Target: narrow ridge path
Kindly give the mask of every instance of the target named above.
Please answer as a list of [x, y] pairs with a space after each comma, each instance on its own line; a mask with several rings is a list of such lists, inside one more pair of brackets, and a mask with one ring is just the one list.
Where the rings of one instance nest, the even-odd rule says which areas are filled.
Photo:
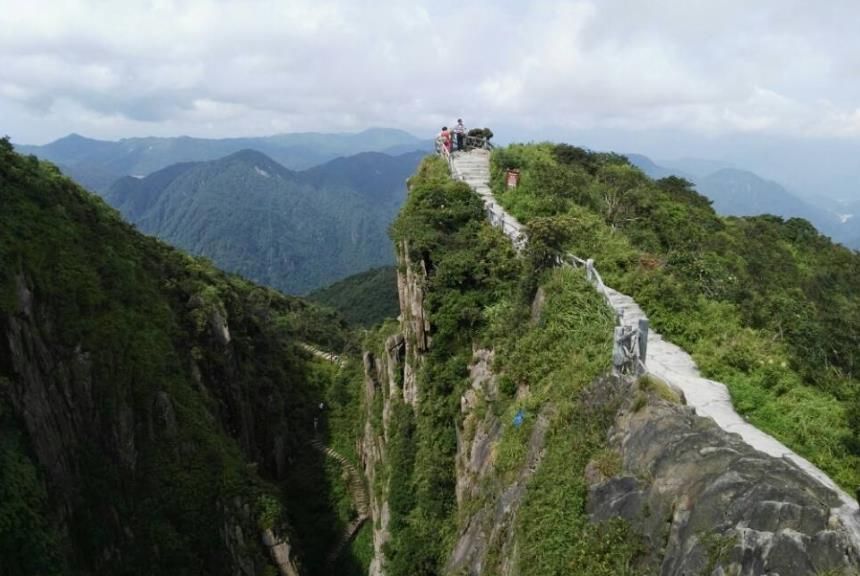
[[347, 476], [348, 488], [357, 516], [344, 529], [340, 538], [326, 557], [327, 573], [332, 573], [331, 570], [343, 550], [353, 539], [370, 516], [369, 495], [360, 473], [350, 461], [332, 448], [325, 445], [320, 439], [316, 438], [310, 442], [311, 446], [328, 457], [338, 462]]
[[306, 351], [316, 357], [329, 362], [338, 366], [342, 366], [346, 360], [334, 353], [322, 350], [310, 344], [302, 342], [299, 342], [299, 346]]
[[[712, 418], [720, 428], [738, 435], [751, 447], [773, 457], [787, 460], [837, 495], [842, 506], [831, 510], [852, 534], [855, 546], [860, 550], [860, 509], [858, 503], [821, 470], [771, 436], [755, 427], [735, 412], [727, 387], [722, 383], [703, 378], [690, 355], [652, 329], [649, 333], [646, 366], [648, 372], [683, 392], [688, 405], [694, 408], [698, 415]], [[493, 225], [500, 227], [519, 250], [526, 242], [525, 227], [505, 211], [496, 201], [490, 188], [490, 153], [485, 150], [473, 150], [466, 152], [454, 152], [451, 158], [451, 171], [453, 177], [466, 183], [482, 198], [487, 215]], [[636, 329], [639, 319], [648, 318], [633, 298], [606, 286], [607, 299], [620, 318], [623, 325]]]

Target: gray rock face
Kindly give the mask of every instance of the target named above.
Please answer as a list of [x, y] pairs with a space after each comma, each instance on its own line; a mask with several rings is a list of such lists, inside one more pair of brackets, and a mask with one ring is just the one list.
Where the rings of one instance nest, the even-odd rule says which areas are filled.
[[[162, 389], [136, 405], [133, 390], [121, 390], [108, 381], [95, 382], [93, 362], [89, 353], [76, 346], [63, 345], [49, 306], [42, 302], [26, 277], [20, 274], [15, 280], [17, 307], [12, 313], [0, 315], [0, 369], [12, 376], [0, 391], [4, 400], [9, 402], [24, 428], [34, 456], [43, 472], [57, 515], [52, 520], [64, 531], [69, 531], [75, 517], [88, 502], [84, 498], [88, 473], [81, 456], [84, 450], [96, 451], [133, 487], [144, 446], [163, 441], [171, 445], [180, 427], [175, 399]], [[215, 425], [230, 429], [250, 460], [266, 462], [280, 474], [281, 466], [275, 465], [288, 450], [269, 429], [264, 431], [254, 412], [253, 399], [233, 381], [240, 368], [234, 360], [227, 322], [223, 316], [213, 317], [207, 346], [223, 351], [227, 360], [223, 369], [218, 371], [209, 366], [193, 366], [193, 381], [200, 389], [217, 391], [222, 413], [207, 414]], [[257, 574], [265, 564], [265, 550], [255, 534], [258, 529], [246, 502], [219, 503], [225, 524], [222, 530], [225, 573]], [[119, 513], [112, 503], [105, 503], [111, 510], [99, 517], [105, 523], [99, 528], [116, 534], [115, 542], [99, 551], [98, 558], [107, 565], [122, 560], [119, 545], [132, 546], [137, 544], [128, 517]], [[183, 445], [175, 450], [193, 450], [195, 446]], [[102, 566], [93, 566], [94, 573], [102, 573]], [[277, 451], [268, 448], [269, 443], [278, 447]]]
[[860, 563], [847, 530], [832, 509], [840, 503], [837, 495], [819, 484], [788, 460], [776, 459], [750, 448], [739, 436], [722, 431], [711, 419], [697, 416], [691, 408], [652, 398], [641, 410], [631, 411], [631, 402], [619, 413], [611, 437], [611, 445], [621, 453], [623, 473], [610, 479], [591, 476], [588, 510], [593, 520], [604, 521], [614, 517], [626, 518], [646, 539], [654, 572], [667, 576], [699, 574], [774, 575], [811, 575], [833, 570], [856, 570]]
[[[482, 403], [493, 402], [498, 396], [497, 378], [491, 368], [494, 353], [488, 350], [479, 349], [475, 351], [470, 369], [470, 387], [461, 400], [462, 423], [458, 429], [458, 448], [456, 461], [457, 499], [459, 510], [474, 509], [474, 502], [483, 499], [484, 505], [464, 517], [460, 524], [458, 537], [448, 560], [447, 571], [454, 574], [510, 574], [514, 565], [516, 542], [514, 524], [517, 512], [526, 492], [528, 482], [541, 463], [546, 432], [549, 424], [548, 407], [539, 414], [529, 438], [528, 449], [522, 465], [508, 482], [498, 479], [495, 469], [495, 448], [501, 437], [502, 423], [492, 410], [486, 410], [482, 417], [479, 408]], [[498, 552], [498, 565], [488, 566], [488, 560], [491, 549]]]
[[[407, 243], [397, 245], [399, 265], [397, 280], [400, 309], [400, 331], [386, 338], [381, 355], [367, 352], [363, 356], [364, 370], [364, 395], [366, 408], [364, 433], [360, 443], [360, 453], [364, 475], [369, 486], [379, 486], [379, 490], [370, 490], [369, 511], [373, 526], [373, 540], [374, 554], [369, 567], [369, 576], [384, 576], [385, 555], [384, 546], [391, 539], [388, 527], [390, 515], [388, 497], [389, 484], [386, 466], [386, 447], [390, 437], [389, 430], [393, 401], [399, 401], [414, 408], [420, 400], [417, 373], [431, 344], [431, 326], [424, 307], [425, 289], [427, 270], [423, 261], [411, 262]], [[374, 406], [381, 404], [381, 423], [374, 413]]]
[[406, 357], [410, 360], [404, 364], [403, 392], [405, 401], [414, 406], [419, 400], [419, 392], [417, 388], [416, 376], [423, 354], [431, 347], [430, 324], [424, 308], [425, 286], [427, 271], [423, 261], [415, 262], [409, 260], [409, 246], [404, 242], [398, 246], [398, 258], [400, 265], [398, 272], [398, 290], [401, 313], [400, 319], [402, 332], [405, 338]]
[[[368, 569], [369, 576], [384, 576], [384, 566], [385, 560], [384, 547], [390, 538], [389, 525], [388, 480], [385, 475], [386, 448], [389, 437], [389, 429], [391, 410], [391, 399], [403, 393], [397, 383], [405, 368], [403, 364], [405, 345], [404, 338], [400, 333], [387, 339], [385, 346], [385, 354], [380, 357], [366, 351], [363, 357], [364, 367], [364, 395], [366, 408], [364, 429], [360, 444], [360, 455], [363, 472], [369, 486], [380, 486], [381, 490], [371, 490], [369, 496], [369, 512], [372, 523], [374, 554]], [[374, 406], [382, 403], [382, 420], [380, 427], [373, 414]]]

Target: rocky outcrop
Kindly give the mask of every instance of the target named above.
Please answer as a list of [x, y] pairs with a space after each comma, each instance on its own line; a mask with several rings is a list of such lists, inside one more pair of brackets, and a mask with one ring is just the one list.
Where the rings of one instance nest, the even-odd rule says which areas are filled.
[[[126, 511], [120, 510], [135, 498], [134, 490], [142, 490], [150, 469], [140, 469], [145, 453], [164, 448], [179, 458], [196, 450], [195, 444], [177, 442], [180, 428], [187, 425], [177, 414], [177, 401], [168, 390], [142, 386], [137, 391], [116, 386], [105, 375], [105, 360], [78, 344], [68, 344], [55, 321], [52, 308], [40, 300], [28, 277], [21, 273], [15, 278], [17, 308], [0, 316], [0, 374], [11, 375], [0, 391], [0, 399], [10, 404], [26, 433], [32, 452], [46, 480], [56, 514], [52, 519], [64, 532], [74, 532], [72, 527], [98, 519], [102, 529], [113, 535], [89, 569], [99, 572], [123, 560], [124, 549], [135, 546], [138, 537]], [[255, 399], [236, 382], [242, 368], [233, 349], [226, 315], [211, 315], [197, 345], [221, 355], [222, 363], [193, 364], [192, 381], [214, 400], [213, 405], [219, 408], [207, 415], [213, 430], [229, 430], [249, 461], [263, 462], [271, 479], [278, 476], [277, 456], [278, 432], [255, 417]], [[224, 523], [219, 529], [224, 549], [208, 561], [223, 568], [223, 573], [255, 575], [266, 565], [266, 554], [261, 544], [252, 501], [239, 499], [216, 504]], [[90, 482], [96, 473], [92, 466], [110, 467], [112, 478], [99, 478], [113, 489], [116, 502], [106, 498], [94, 502]]]
[[[516, 553], [515, 524], [516, 515], [525, 494], [528, 482], [539, 466], [543, 455], [544, 441], [550, 418], [551, 407], [547, 407], [538, 414], [529, 438], [527, 451], [522, 464], [509, 480], [498, 477], [495, 467], [495, 449], [502, 433], [502, 422], [492, 409], [481, 410], [497, 400], [499, 392], [496, 375], [492, 371], [493, 351], [480, 349], [475, 351], [470, 370], [470, 386], [461, 398], [462, 424], [458, 426], [457, 475], [457, 501], [459, 510], [474, 510], [471, 514], [464, 515], [459, 527], [459, 534], [448, 561], [447, 572], [457, 574], [511, 574], [515, 564]], [[475, 507], [474, 502], [482, 502], [483, 506]], [[495, 564], [489, 565], [491, 553]]]
[[373, 544], [374, 554], [368, 570], [369, 576], [384, 576], [384, 547], [390, 538], [389, 526], [388, 481], [385, 472], [386, 447], [389, 436], [389, 428], [391, 408], [390, 399], [400, 392], [397, 373], [402, 371], [403, 337], [397, 334], [386, 341], [385, 355], [378, 357], [367, 351], [364, 355], [364, 394], [366, 410], [364, 430], [360, 445], [360, 452], [364, 474], [368, 484], [371, 488], [369, 496], [369, 511], [373, 526]]
[[399, 269], [397, 279], [401, 313], [399, 331], [385, 338], [380, 352], [365, 352], [363, 357], [364, 369], [364, 403], [366, 407], [364, 432], [360, 444], [360, 452], [365, 476], [370, 487], [369, 510], [373, 525], [373, 539], [374, 555], [369, 568], [370, 576], [384, 576], [384, 547], [390, 538], [389, 528], [388, 479], [386, 472], [386, 446], [389, 440], [393, 402], [401, 402], [414, 408], [421, 398], [416, 377], [424, 355], [431, 347], [430, 324], [424, 306], [427, 265], [423, 260], [416, 262], [410, 261], [408, 245], [403, 241], [398, 246]]
[[697, 416], [691, 408], [651, 396], [646, 400], [641, 391], [618, 414], [609, 443], [620, 454], [622, 473], [607, 479], [590, 467], [589, 514], [597, 522], [617, 517], [626, 518], [645, 539], [652, 571], [667, 576], [696, 574], [754, 576], [763, 574], [789, 576], [809, 575], [858, 569], [860, 559], [838, 514], [831, 511], [840, 503], [837, 495], [814, 480], [788, 460], [772, 458], [749, 447], [739, 436], [722, 431], [711, 419]]
[[289, 541], [285, 538], [277, 536], [272, 529], [267, 529], [263, 531], [262, 540], [263, 544], [268, 548], [273, 561], [277, 567], [281, 576], [300, 576], [293, 559], [293, 555]]
[[404, 400], [413, 407], [419, 399], [416, 377], [423, 355], [431, 346], [430, 323], [424, 306], [425, 288], [427, 277], [427, 263], [423, 258], [416, 262], [410, 260], [408, 243], [404, 241], [398, 245], [399, 264], [397, 279], [401, 314], [400, 321], [405, 344], [405, 353], [409, 361], [405, 363], [402, 385]]

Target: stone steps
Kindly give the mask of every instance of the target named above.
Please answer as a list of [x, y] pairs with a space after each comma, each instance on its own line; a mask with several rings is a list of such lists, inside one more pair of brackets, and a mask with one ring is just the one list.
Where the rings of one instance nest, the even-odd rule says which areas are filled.
[[[853, 536], [855, 545], [860, 549], [860, 509], [857, 502], [841, 489], [822, 471], [769, 435], [753, 426], [734, 411], [728, 389], [724, 384], [703, 378], [691, 356], [679, 347], [666, 340], [652, 329], [649, 333], [647, 355], [647, 371], [683, 393], [688, 405], [694, 408], [699, 415], [712, 418], [720, 428], [737, 434], [751, 447], [773, 457], [787, 460], [837, 495], [842, 506], [832, 511]], [[482, 150], [455, 154], [453, 160], [454, 176], [470, 185], [483, 200], [486, 208], [499, 215], [505, 233], [517, 243], [524, 228], [496, 202], [489, 187], [489, 153]], [[632, 297], [607, 287], [605, 293], [611, 307], [616, 311], [623, 326], [637, 327], [640, 319], [648, 318]], [[495, 219], [492, 224], [499, 225]]]
[[332, 448], [327, 446], [319, 439], [315, 438], [310, 443], [312, 447], [339, 463], [347, 476], [348, 490], [356, 512], [356, 517], [344, 529], [338, 542], [333, 546], [326, 559], [327, 573], [331, 573], [331, 569], [345, 547], [350, 543], [362, 526], [370, 516], [370, 498], [361, 474], [349, 460]]

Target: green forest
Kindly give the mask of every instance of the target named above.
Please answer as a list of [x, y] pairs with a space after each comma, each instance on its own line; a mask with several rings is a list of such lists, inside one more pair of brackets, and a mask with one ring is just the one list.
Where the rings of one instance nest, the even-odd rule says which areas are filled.
[[[513, 529], [523, 550], [516, 564], [521, 574], [560, 574], [593, 575], [638, 574], [632, 567], [641, 551], [637, 540], [622, 521], [601, 525], [590, 524], [585, 509], [586, 487], [582, 476], [587, 463], [604, 449], [611, 413], [595, 414], [586, 401], [586, 389], [599, 376], [610, 370], [612, 313], [578, 272], [545, 268], [542, 256], [550, 247], [535, 241], [523, 259], [517, 256], [507, 238], [485, 220], [481, 200], [463, 183], [451, 180], [443, 161], [433, 158], [425, 160], [410, 183], [410, 194], [392, 229], [393, 239], [409, 246], [408, 265], [427, 270], [425, 307], [432, 327], [432, 346], [417, 370], [421, 399], [415, 411], [395, 398], [387, 464], [392, 538], [385, 548], [387, 574], [395, 576], [442, 574], [460, 523], [468, 520], [469, 514], [491, 502], [493, 492], [511, 482], [524, 464], [529, 436], [539, 414], [548, 419], [545, 461], [532, 480]], [[502, 423], [502, 434], [496, 454], [495, 469], [484, 488], [485, 499], [467, 503], [459, 512], [455, 500], [455, 454], [461, 397], [469, 384], [468, 369], [476, 346], [497, 350], [493, 370], [501, 375], [500, 397], [481, 405], [480, 410], [495, 413]], [[532, 318], [531, 303], [539, 287], [546, 299], [539, 323]], [[486, 573], [496, 573], [505, 559], [493, 552]], [[525, 424], [520, 428], [512, 424], [515, 413], [525, 413]], [[375, 341], [381, 342], [389, 329], [383, 327]]]
[[[856, 297], [860, 272], [860, 254], [828, 240], [804, 220], [767, 216], [719, 218], [706, 198], [697, 193], [687, 181], [673, 177], [653, 181], [619, 155], [593, 152], [565, 144], [514, 145], [494, 151], [492, 159], [493, 187], [499, 202], [528, 227], [530, 237], [551, 246], [556, 254], [568, 251], [584, 258], [593, 258], [606, 283], [635, 298], [646, 312], [656, 330], [691, 353], [705, 376], [728, 384], [736, 409], [756, 426], [768, 432], [819, 466], [851, 493], [860, 486], [860, 400], [857, 371], [860, 366], [860, 298]], [[507, 169], [521, 170], [519, 186], [508, 190], [503, 177]]]
[[337, 310], [347, 322], [356, 327], [370, 327], [380, 324], [386, 319], [395, 319], [399, 314], [400, 310], [398, 298], [396, 267], [382, 267], [372, 269], [346, 278], [309, 294], [308, 299]]
[[189, 253], [211, 259], [217, 267], [289, 294], [303, 294], [369, 268], [393, 264], [394, 254], [385, 231], [397, 212], [406, 193], [404, 183], [419, 163], [422, 153], [393, 156], [377, 153], [366, 153], [334, 160], [300, 172], [290, 171], [262, 153], [252, 150], [243, 150], [217, 160], [173, 165], [142, 178], [126, 177], [115, 182], [105, 194], [106, 201], [145, 234], [153, 235]]
[[[50, 164], [16, 154], [7, 140], [0, 140], [0, 433], [0, 573], [20, 575], [131, 574], [231, 574], [241, 563], [261, 574], [277, 573], [260, 541], [259, 531], [270, 527], [291, 540], [304, 574], [322, 574], [324, 558], [350, 516], [339, 470], [309, 446], [320, 400], [332, 405], [332, 421], [340, 411], [359, 413], [353, 378], [309, 357], [300, 342], [335, 351], [355, 349], [350, 331], [334, 313], [216, 270], [208, 261], [193, 258], [136, 231], [100, 199], [79, 188]], [[355, 554], [344, 554], [340, 574], [362, 573]], [[226, 546], [226, 533], [239, 534]]]

